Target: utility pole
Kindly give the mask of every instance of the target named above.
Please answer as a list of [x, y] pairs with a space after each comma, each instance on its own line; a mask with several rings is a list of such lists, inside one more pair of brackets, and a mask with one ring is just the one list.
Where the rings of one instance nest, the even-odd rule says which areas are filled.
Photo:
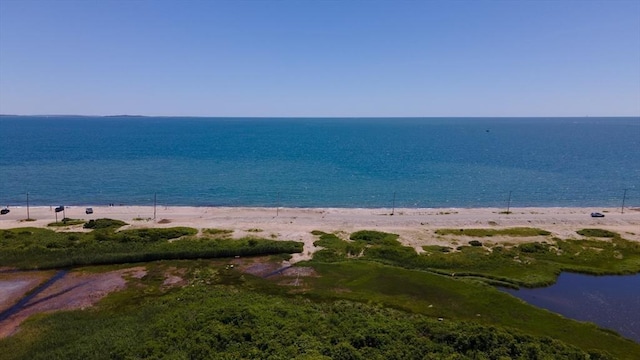
[[280, 199], [280, 192], [278, 192], [277, 195], [276, 213], [277, 218], [279, 215]]
[[27, 220], [30, 220], [29, 203], [29, 194], [27, 191], [26, 196], [27, 212]]
[[396, 196], [396, 192], [394, 192], [393, 195], [392, 211], [391, 215], [394, 215], [395, 211], [395, 206]]
[[507, 212], [505, 213], [509, 214], [510, 212], [510, 204], [512, 192], [513, 191], [509, 191], [508, 201]]
[[157, 198], [157, 193], [154, 193], [154, 217], [153, 215], [154, 222], [156, 219], [156, 214]]
[[626, 197], [626, 194], [628, 189], [624, 189], [623, 197], [622, 202], [621, 210], [621, 214], [624, 214], [624, 209]]

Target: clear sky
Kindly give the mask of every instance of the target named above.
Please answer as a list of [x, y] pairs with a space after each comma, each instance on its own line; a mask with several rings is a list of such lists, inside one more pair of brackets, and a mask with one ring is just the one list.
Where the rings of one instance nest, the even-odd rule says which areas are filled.
[[73, 114], [96, 115], [120, 114], [201, 116], [640, 116], [640, 0], [574, 1], [175, 1], [164, 0], [114, 1], [0, 0], [0, 114]]

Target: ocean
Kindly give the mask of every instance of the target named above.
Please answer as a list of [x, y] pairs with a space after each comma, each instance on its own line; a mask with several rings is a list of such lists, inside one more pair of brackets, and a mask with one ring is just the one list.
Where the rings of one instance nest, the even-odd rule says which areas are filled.
[[158, 204], [200, 206], [374, 207], [518, 207], [543, 206], [618, 207], [625, 200], [626, 206], [640, 206], [640, 118], [204, 118], [150, 117], [0, 116], [0, 205], [23, 206], [28, 192], [31, 205], [152, 205], [155, 195]]

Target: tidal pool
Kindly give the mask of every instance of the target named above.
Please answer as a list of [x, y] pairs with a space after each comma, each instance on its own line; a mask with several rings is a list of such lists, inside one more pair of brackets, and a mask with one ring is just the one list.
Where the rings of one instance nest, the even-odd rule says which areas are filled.
[[554, 285], [542, 288], [513, 290], [514, 289], [501, 289], [531, 304], [560, 314], [566, 317], [582, 321], [587, 321], [595, 323], [601, 327], [614, 330], [624, 336], [640, 343], [640, 274], [625, 276], [593, 276], [570, 273], [562, 273]]

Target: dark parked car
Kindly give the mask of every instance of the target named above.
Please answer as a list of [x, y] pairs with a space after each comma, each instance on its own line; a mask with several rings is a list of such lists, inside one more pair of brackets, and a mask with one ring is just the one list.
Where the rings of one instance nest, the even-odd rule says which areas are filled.
[[55, 208], [55, 212], [58, 213], [56, 212], [60, 212], [64, 211], [64, 206], [59, 206]]
[[591, 217], [605, 217], [605, 215], [601, 213], [597, 212], [593, 212], [592, 214], [591, 212]]
[[85, 213], [88, 214], [93, 214], [93, 209], [91, 208], [86, 208]]
[[5, 209], [0, 210], [0, 214], [3, 215], [7, 214], [11, 211], [7, 208], [3, 208]]

